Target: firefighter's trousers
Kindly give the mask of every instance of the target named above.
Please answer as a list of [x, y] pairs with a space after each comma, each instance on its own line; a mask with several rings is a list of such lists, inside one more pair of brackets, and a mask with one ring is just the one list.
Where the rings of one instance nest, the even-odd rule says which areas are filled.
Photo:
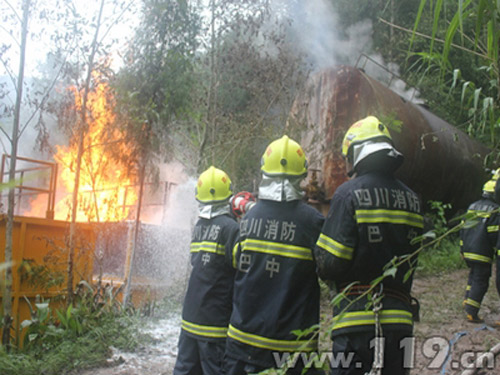
[[[332, 364], [330, 375], [365, 375], [372, 367], [374, 355], [374, 348], [373, 344], [374, 332], [354, 332], [333, 337], [332, 356], [331, 364]], [[384, 349], [384, 360], [382, 370], [382, 375], [408, 375], [410, 370], [412, 355], [412, 338], [409, 332], [390, 331], [382, 333], [385, 340]]]
[[491, 275], [491, 263], [467, 262], [470, 269], [467, 287], [465, 295], [464, 305], [466, 313], [470, 314], [476, 318], [480, 308], [482, 300], [488, 289], [489, 283], [489, 279]]
[[[250, 364], [246, 362], [232, 357], [226, 356], [224, 363], [224, 368], [225, 370], [224, 375], [241, 375], [254, 374], [258, 373], [267, 369], [266, 367]], [[287, 370], [286, 375], [299, 375], [303, 374], [310, 375], [325, 375], [324, 371], [320, 369], [308, 369], [305, 373], [304, 370], [303, 362], [299, 360], [296, 365], [292, 366]], [[276, 354], [282, 355], [284, 353], [276, 352]]]
[[225, 340], [209, 341], [194, 338], [181, 330], [178, 346], [178, 353], [176, 363], [174, 368], [173, 375], [222, 375], [222, 370], [223, 359], [225, 348]]

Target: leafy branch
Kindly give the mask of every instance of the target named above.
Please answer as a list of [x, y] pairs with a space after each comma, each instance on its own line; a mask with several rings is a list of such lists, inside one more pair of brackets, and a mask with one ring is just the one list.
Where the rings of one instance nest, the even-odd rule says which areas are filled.
[[[385, 265], [383, 274], [371, 281], [369, 287], [353, 299], [348, 299], [347, 296], [359, 282], [354, 282], [350, 284], [340, 293], [339, 293], [331, 300], [330, 305], [334, 306], [338, 306], [343, 299], [349, 300], [349, 303], [334, 317], [328, 321], [328, 328], [326, 335], [332, 330], [338, 320], [349, 311], [352, 306], [363, 299], [367, 298], [369, 302], [366, 306], [366, 310], [383, 299], [384, 295], [383, 292], [379, 295], [374, 294], [386, 278], [391, 277], [395, 277], [398, 269], [405, 264], [409, 264], [410, 268], [403, 277], [403, 283], [409, 279], [416, 269], [416, 261], [419, 254], [426, 249], [433, 247], [449, 236], [465, 228], [470, 228], [477, 225], [481, 213], [471, 212], [455, 218], [454, 221], [461, 221], [450, 229], [444, 229], [443, 226], [439, 226], [434, 230], [429, 231], [420, 236], [413, 239], [412, 244], [421, 243], [420, 247], [410, 254], [395, 257]], [[320, 337], [320, 325], [318, 324], [303, 330], [297, 330], [292, 332], [297, 336], [297, 340], [309, 336], [308, 340], [301, 347], [298, 352], [293, 353], [281, 368], [277, 369], [268, 369], [258, 374], [268, 374], [285, 375], [290, 366], [296, 363], [303, 350]], [[309, 359], [309, 363], [305, 364], [305, 368], [310, 368], [318, 354], [312, 354]], [[491, 215], [500, 212], [500, 208], [490, 212]], [[446, 205], [440, 205], [441, 210], [447, 209]], [[434, 202], [433, 207], [434, 208], [440, 202]], [[438, 210], [438, 216], [440, 216], [440, 211]]]

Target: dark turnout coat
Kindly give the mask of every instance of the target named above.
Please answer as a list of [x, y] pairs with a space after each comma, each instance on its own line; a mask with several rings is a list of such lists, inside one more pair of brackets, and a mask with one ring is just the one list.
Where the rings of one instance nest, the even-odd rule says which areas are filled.
[[233, 312], [231, 316], [226, 351], [231, 357], [260, 366], [274, 366], [272, 352], [314, 351], [317, 347], [317, 341], [308, 341], [307, 337], [299, 338], [293, 331], [307, 329], [319, 323], [319, 288], [313, 249], [323, 223], [324, 218], [318, 211], [299, 200], [280, 202], [268, 200], [260, 200], [244, 217], [240, 224], [240, 243], [237, 255], [237, 271], [235, 279]]
[[237, 242], [238, 234], [238, 223], [228, 215], [221, 215], [210, 219], [200, 218], [196, 224], [193, 233], [190, 251], [192, 268], [182, 313], [182, 329], [188, 335], [206, 340], [226, 340], [227, 330], [232, 307], [233, 282], [234, 276], [233, 259], [233, 249]]
[[499, 205], [491, 199], [484, 197], [483, 198], [471, 204], [468, 209], [468, 213], [473, 214], [474, 218], [471, 220], [475, 221], [471, 225], [467, 225], [460, 231], [461, 249], [461, 253], [468, 264], [475, 263], [484, 263], [491, 264], [495, 254], [495, 249], [499, 230], [500, 216], [496, 213], [492, 214], [491, 212], [498, 209]]
[[[423, 224], [420, 200], [414, 192], [390, 173], [378, 172], [366, 172], [340, 186], [332, 197], [331, 206], [315, 249], [319, 275], [323, 279], [333, 281], [340, 292], [350, 284], [356, 282], [356, 286], [347, 291], [347, 298], [342, 300], [339, 305], [334, 307], [334, 324], [332, 332], [333, 336], [351, 332], [374, 332], [375, 315], [371, 307], [367, 308], [368, 298], [363, 298], [348, 307], [351, 302], [367, 290], [371, 282], [384, 274], [385, 266], [395, 257], [405, 256], [415, 251], [418, 246], [411, 243], [413, 239], [422, 234]], [[412, 331], [413, 320], [410, 305], [410, 292], [412, 280], [410, 263], [406, 262], [397, 268], [395, 274], [384, 279], [382, 292], [385, 296], [383, 300], [383, 309], [380, 314], [383, 331], [394, 330]], [[338, 314], [347, 308], [342, 315]]]

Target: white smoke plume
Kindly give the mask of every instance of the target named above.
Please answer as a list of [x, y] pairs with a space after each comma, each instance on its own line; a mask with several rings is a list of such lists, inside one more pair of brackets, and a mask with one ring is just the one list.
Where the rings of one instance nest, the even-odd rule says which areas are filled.
[[369, 75], [385, 84], [407, 100], [417, 101], [418, 93], [413, 89], [409, 89], [404, 82], [397, 78], [399, 74], [399, 65], [385, 62], [381, 55], [373, 52], [373, 25], [370, 19], [364, 20], [350, 26], [345, 30], [341, 29], [338, 15], [332, 5], [332, 1], [322, 0], [294, 1], [290, 2], [283, 0], [274, 0], [273, 5], [277, 11], [285, 9], [287, 16], [293, 20], [291, 26], [292, 36], [299, 52], [304, 54], [315, 71], [341, 64], [362, 67]]
[[367, 53], [371, 50], [373, 29], [371, 19], [353, 25], [342, 32], [339, 23], [339, 19], [330, 2], [323, 0], [317, 0], [299, 1], [290, 3], [285, 0], [275, 0], [273, 6], [277, 9], [286, 9], [287, 16], [293, 20], [291, 27], [293, 36], [300, 51], [305, 54], [313, 65], [318, 70], [338, 64], [345, 64], [354, 65], [357, 59], [361, 53]]

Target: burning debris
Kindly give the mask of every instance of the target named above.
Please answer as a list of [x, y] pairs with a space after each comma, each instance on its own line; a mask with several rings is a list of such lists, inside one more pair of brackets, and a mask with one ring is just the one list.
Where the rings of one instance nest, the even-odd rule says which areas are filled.
[[[138, 196], [135, 176], [129, 171], [125, 165], [117, 160], [116, 155], [128, 155], [130, 152], [122, 141], [124, 137], [119, 130], [110, 126], [114, 122], [113, 105], [113, 100], [107, 83], [101, 83], [95, 90], [89, 93], [87, 105], [88, 111], [88, 129], [84, 138], [84, 151], [82, 157], [82, 165], [80, 174], [79, 201], [76, 220], [80, 222], [115, 222], [127, 219], [131, 219]], [[74, 142], [67, 146], [58, 145], [54, 157], [59, 167], [59, 174], [57, 182], [58, 190], [56, 196], [54, 219], [69, 221], [71, 212], [71, 197], [75, 184], [75, 167], [78, 154], [78, 144]], [[23, 213], [26, 216], [44, 216], [46, 203], [46, 197], [39, 195], [31, 204], [31, 209]], [[80, 93], [73, 88], [75, 99], [75, 109], [80, 112], [81, 102]]]
[[[123, 287], [129, 277], [133, 284], [132, 301], [139, 304], [159, 299], [167, 293], [181, 294], [186, 273], [192, 219], [196, 214], [196, 206], [192, 193], [194, 187], [180, 163], [163, 164], [159, 166], [159, 183], [144, 182], [139, 230], [137, 237], [132, 221], [136, 219], [139, 196], [138, 177], [124, 162], [132, 153], [124, 141], [125, 135], [115, 127], [111, 126], [115, 120], [114, 101], [107, 83], [102, 83], [89, 94], [87, 102], [87, 121], [79, 182], [76, 221], [82, 223], [91, 223], [93, 240], [88, 239], [89, 255], [85, 267], [93, 269], [93, 281], [116, 290]], [[16, 215], [22, 216], [16, 220], [29, 220], [33, 216], [45, 230], [40, 233], [38, 241], [51, 238], [56, 234], [62, 249], [66, 245], [65, 230], [71, 221], [73, 192], [75, 187], [78, 142], [72, 142], [68, 145], [58, 145], [53, 156], [55, 163], [19, 157], [16, 192]], [[72, 89], [75, 98], [74, 110], [79, 112], [82, 100], [78, 90]], [[19, 244], [15, 244], [14, 252], [21, 260], [25, 255]], [[7, 170], [8, 156], [3, 155], [3, 170]], [[44, 248], [38, 251], [41, 260], [48, 249]], [[189, 191], [189, 200], [183, 193], [186, 187]], [[92, 278], [92, 272], [85, 274], [85, 279]], [[55, 233], [54, 227], [64, 228]]]

